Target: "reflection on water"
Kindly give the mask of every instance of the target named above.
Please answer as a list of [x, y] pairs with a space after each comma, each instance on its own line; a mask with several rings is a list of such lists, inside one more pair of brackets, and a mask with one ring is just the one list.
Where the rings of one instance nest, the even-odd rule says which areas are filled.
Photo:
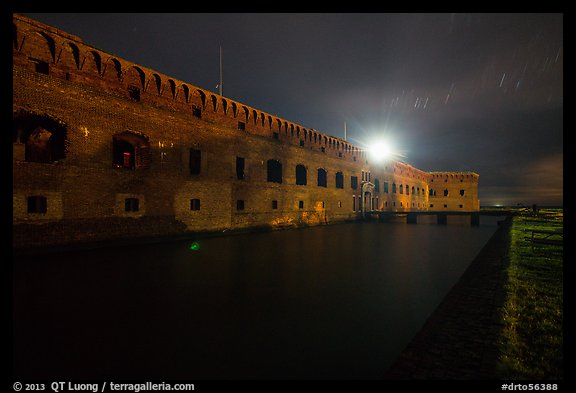
[[469, 217], [449, 217], [449, 225], [381, 223], [355, 223], [267, 233], [240, 235], [166, 244], [154, 244], [18, 258], [14, 264], [14, 377], [123, 378], [158, 380], [167, 378], [190, 379], [378, 379], [415, 334], [496, 229], [496, 217], [482, 217], [480, 227], [470, 227]]

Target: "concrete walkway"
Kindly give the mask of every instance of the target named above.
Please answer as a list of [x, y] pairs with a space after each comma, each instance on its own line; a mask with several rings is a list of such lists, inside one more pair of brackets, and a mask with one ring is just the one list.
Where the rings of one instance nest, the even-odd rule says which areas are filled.
[[504, 299], [503, 286], [506, 280], [505, 271], [509, 241], [510, 217], [497, 230], [439, 306], [428, 319], [421, 330], [401, 354], [394, 365], [386, 373], [384, 379], [415, 380], [429, 379], [452, 380], [477, 380], [496, 379], [495, 370], [498, 354], [496, 343], [501, 327], [499, 312]]

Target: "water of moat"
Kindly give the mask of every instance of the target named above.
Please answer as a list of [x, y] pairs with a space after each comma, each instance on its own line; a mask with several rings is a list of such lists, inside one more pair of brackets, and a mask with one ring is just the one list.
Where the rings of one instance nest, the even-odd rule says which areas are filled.
[[379, 379], [421, 327], [497, 228], [498, 217], [482, 217], [478, 227], [470, 226], [468, 217], [449, 217], [448, 225], [392, 223], [356, 223], [204, 239], [191, 247], [191, 241], [119, 247], [15, 258], [13, 266], [13, 317], [14, 378], [99, 378], [150, 380], [187, 379]]

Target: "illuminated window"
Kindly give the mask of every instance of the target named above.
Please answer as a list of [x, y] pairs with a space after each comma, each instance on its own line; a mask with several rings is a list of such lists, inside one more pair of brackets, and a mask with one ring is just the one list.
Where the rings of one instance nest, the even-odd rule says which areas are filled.
[[113, 165], [117, 168], [140, 169], [145, 169], [149, 168], [151, 159], [150, 145], [146, 137], [129, 132], [124, 132], [113, 136]]

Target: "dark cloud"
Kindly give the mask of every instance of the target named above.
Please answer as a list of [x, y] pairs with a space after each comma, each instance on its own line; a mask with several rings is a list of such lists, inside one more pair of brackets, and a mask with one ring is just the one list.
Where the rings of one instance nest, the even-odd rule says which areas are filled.
[[[504, 199], [511, 203], [562, 204], [563, 70], [563, 14], [435, 14], [248, 13], [244, 14], [27, 14], [33, 18], [63, 29], [108, 52], [214, 92], [219, 81], [219, 47], [223, 48], [224, 95], [252, 106], [331, 135], [342, 137], [346, 120], [349, 140], [362, 146], [376, 137], [386, 135], [393, 137], [407, 162], [424, 170], [471, 170], [480, 174], [480, 195], [482, 203], [491, 204]], [[529, 181], [535, 176], [548, 179], [542, 188]]]

